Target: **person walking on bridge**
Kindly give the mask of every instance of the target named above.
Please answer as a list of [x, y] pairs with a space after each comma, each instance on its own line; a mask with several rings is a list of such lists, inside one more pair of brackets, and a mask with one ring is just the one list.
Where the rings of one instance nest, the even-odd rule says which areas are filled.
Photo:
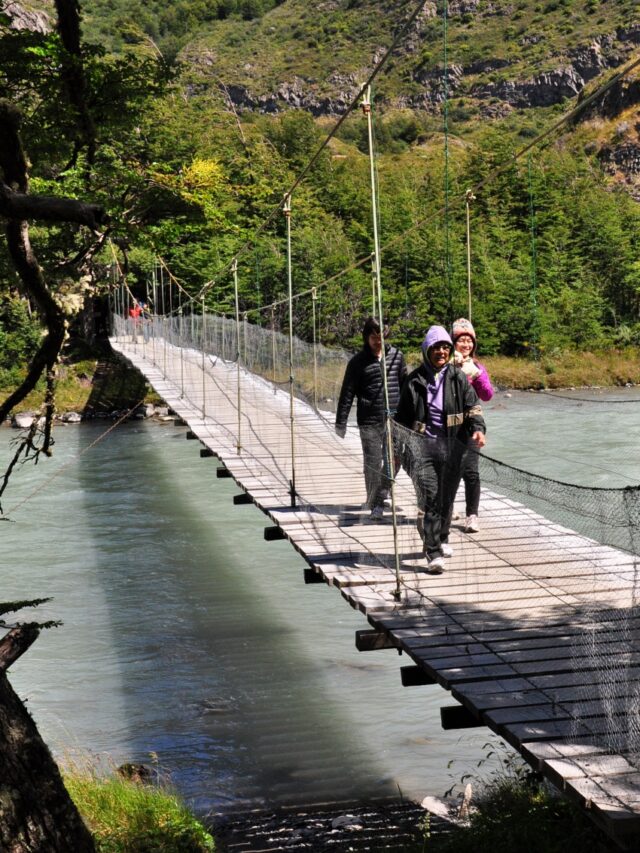
[[[335, 430], [341, 438], [345, 437], [349, 414], [354, 398], [357, 398], [357, 423], [362, 444], [367, 505], [372, 520], [381, 520], [384, 513], [384, 501], [390, 486], [390, 466], [387, 460], [386, 443], [386, 411], [382, 351], [382, 340], [384, 336], [389, 410], [389, 417], [395, 412], [400, 395], [400, 390], [407, 373], [404, 357], [400, 350], [386, 343], [390, 329], [384, 320], [382, 331], [378, 321], [370, 316], [363, 325], [363, 347], [347, 364], [337, 407]], [[394, 459], [394, 476], [400, 466]]]
[[[494, 392], [487, 369], [476, 358], [477, 342], [474, 327], [468, 319], [460, 318], [453, 323], [452, 330], [455, 363], [465, 374], [482, 402], [487, 402], [492, 399]], [[468, 533], [474, 533], [479, 531], [478, 515], [481, 490], [479, 468], [479, 454], [476, 448], [468, 447], [464, 454], [461, 469], [462, 478], [465, 488], [466, 513], [464, 529]]]
[[418, 526], [427, 560], [427, 571], [439, 575], [444, 569], [444, 558], [454, 555], [448, 542], [454, 499], [460, 480], [461, 461], [468, 442], [478, 448], [484, 447], [486, 427], [476, 392], [463, 371], [450, 362], [453, 344], [448, 332], [442, 326], [430, 326], [422, 343], [423, 363], [408, 376], [403, 387], [395, 420], [407, 429], [397, 431], [396, 442], [404, 445], [404, 463], [414, 483], [418, 500]]

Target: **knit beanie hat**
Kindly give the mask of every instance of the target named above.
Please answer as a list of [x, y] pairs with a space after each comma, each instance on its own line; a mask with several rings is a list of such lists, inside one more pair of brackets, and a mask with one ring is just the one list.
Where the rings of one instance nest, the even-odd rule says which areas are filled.
[[473, 348], [472, 353], [475, 352], [477, 343], [474, 328], [471, 322], [465, 318], [460, 318], [453, 322], [452, 331], [452, 337], [454, 344], [459, 337], [463, 335], [467, 335], [471, 337], [473, 341]]

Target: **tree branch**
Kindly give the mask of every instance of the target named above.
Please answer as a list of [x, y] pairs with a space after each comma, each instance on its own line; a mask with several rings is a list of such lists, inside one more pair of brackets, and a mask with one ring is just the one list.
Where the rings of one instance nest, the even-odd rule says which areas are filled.
[[40, 628], [33, 624], [25, 624], [12, 629], [0, 642], [0, 672], [4, 672], [23, 654], [27, 651], [40, 634]]
[[72, 199], [52, 196], [36, 195], [27, 195], [23, 193], [14, 192], [8, 185], [0, 181], [0, 215], [15, 219], [37, 219], [49, 221], [59, 221], [73, 222], [84, 225], [95, 231], [99, 225], [107, 223], [108, 218], [103, 207], [96, 204], [88, 204]]

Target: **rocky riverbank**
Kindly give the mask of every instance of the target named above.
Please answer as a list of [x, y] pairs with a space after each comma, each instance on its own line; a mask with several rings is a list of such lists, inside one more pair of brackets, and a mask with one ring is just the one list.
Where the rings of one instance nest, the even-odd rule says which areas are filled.
[[371, 803], [327, 804], [323, 806], [282, 808], [271, 811], [254, 811], [240, 814], [216, 816], [212, 825], [218, 851], [240, 853], [302, 853], [306, 851], [335, 851], [341, 853], [348, 851], [423, 851], [426, 836], [442, 835], [451, 826], [445, 819], [432, 815], [416, 802], [398, 800]]

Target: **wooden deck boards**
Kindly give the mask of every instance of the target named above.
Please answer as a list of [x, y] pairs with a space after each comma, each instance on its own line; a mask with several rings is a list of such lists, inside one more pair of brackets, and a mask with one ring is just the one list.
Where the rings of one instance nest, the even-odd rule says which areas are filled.
[[[336, 437], [330, 423], [296, 400], [296, 509], [290, 507], [291, 453], [288, 393], [242, 374], [243, 409], [239, 453], [236, 367], [207, 361], [203, 396], [202, 358], [184, 351], [181, 375], [180, 351], [158, 341], [154, 366], [151, 347], [112, 341], [114, 347], [134, 364], [258, 506], [328, 584], [336, 586], [350, 605], [366, 615], [371, 625], [433, 677], [482, 722], [493, 729], [558, 786], [588, 808], [594, 819], [619, 841], [640, 833], [640, 774], [624, 750], [640, 671], [629, 637], [640, 636], [640, 619], [635, 602], [636, 558], [574, 532], [507, 497], [483, 489], [481, 532], [465, 535], [461, 523], [453, 523], [450, 540], [455, 552], [442, 576], [428, 576], [421, 569], [422, 545], [415, 527], [415, 497], [411, 481], [401, 472], [396, 491], [399, 548], [402, 555], [399, 602], [393, 595], [396, 584], [392, 526], [387, 513], [384, 523], [371, 523], [366, 510], [360, 444], [356, 430], [349, 430], [345, 441]], [[621, 675], [602, 689], [602, 674], [607, 670]]]

